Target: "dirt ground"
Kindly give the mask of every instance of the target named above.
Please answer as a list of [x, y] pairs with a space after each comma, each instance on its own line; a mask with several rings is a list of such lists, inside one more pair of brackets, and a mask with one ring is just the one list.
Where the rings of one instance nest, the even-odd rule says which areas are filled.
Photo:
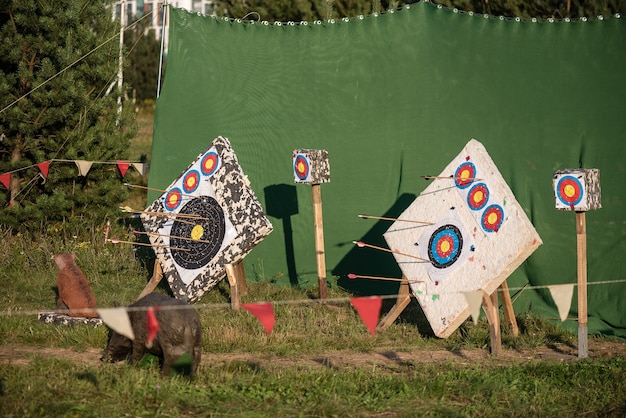
[[[421, 362], [440, 363], [452, 362], [459, 365], [476, 365], [477, 363], [496, 366], [505, 364], [541, 361], [573, 361], [578, 359], [578, 348], [563, 344], [558, 346], [519, 350], [503, 349], [501, 355], [493, 356], [488, 350], [478, 349], [451, 351], [441, 350], [418, 350], [407, 352], [388, 350], [375, 351], [367, 353], [335, 352], [327, 352], [309, 356], [287, 357], [260, 355], [249, 353], [203, 353], [202, 363], [214, 365], [236, 362], [244, 362], [269, 367], [309, 366], [316, 367], [327, 367], [341, 369], [359, 367], [379, 367], [391, 371], [406, 365], [417, 364]], [[36, 357], [54, 357], [85, 365], [100, 366], [101, 349], [89, 349], [85, 351], [77, 351], [69, 349], [25, 346], [19, 345], [2, 345], [0, 349], [0, 364], [27, 365]], [[626, 343], [615, 341], [598, 341], [590, 339], [588, 343], [588, 358], [595, 359], [626, 356]]]

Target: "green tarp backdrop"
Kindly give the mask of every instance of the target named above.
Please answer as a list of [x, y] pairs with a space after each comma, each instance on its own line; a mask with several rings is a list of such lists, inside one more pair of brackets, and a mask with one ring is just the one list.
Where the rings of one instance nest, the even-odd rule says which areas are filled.
[[[483, 143], [543, 240], [543, 244], [510, 278], [516, 313], [530, 311], [547, 318], [559, 317], [546, 285], [577, 282], [575, 213], [556, 210], [552, 181], [554, 171], [571, 168], [599, 168], [603, 208], [587, 213], [589, 332], [626, 337], [626, 283], [602, 283], [626, 280], [626, 21], [618, 17], [568, 22], [557, 22], [504, 19], [457, 12], [422, 2], [394, 13], [325, 23], [248, 23], [211, 18], [172, 8], [166, 74], [156, 113], [149, 186], [165, 189], [218, 134], [227, 137], [275, 229], [244, 261], [249, 281], [274, 278], [281, 284], [317, 285], [311, 185], [293, 183], [292, 151], [299, 148], [327, 149], [330, 162], [330, 183], [321, 185], [327, 274], [332, 283], [362, 294], [394, 294], [399, 285], [380, 281], [348, 280], [347, 273], [400, 278], [401, 272], [390, 253], [354, 247], [353, 240], [386, 246], [383, 236], [390, 222], [359, 219], [358, 214], [397, 217], [429, 183], [419, 176], [439, 174], [472, 137]], [[575, 291], [569, 318], [577, 318], [577, 297]], [[561, 325], [576, 330], [576, 320]], [[149, 203], [161, 193], [149, 192]]]

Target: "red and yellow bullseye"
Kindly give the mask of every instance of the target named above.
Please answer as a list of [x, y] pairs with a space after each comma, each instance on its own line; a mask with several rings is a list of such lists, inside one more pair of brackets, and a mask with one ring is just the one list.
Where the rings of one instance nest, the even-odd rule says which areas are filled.
[[201, 170], [203, 175], [208, 176], [212, 175], [217, 169], [219, 164], [219, 159], [218, 154], [214, 151], [210, 151], [202, 158], [201, 165]]
[[467, 187], [475, 180], [476, 174], [476, 170], [475, 165], [471, 162], [468, 161], [461, 164], [457, 169], [454, 176], [455, 183], [457, 187], [463, 189]]
[[494, 204], [486, 208], [482, 215], [481, 220], [481, 225], [483, 229], [487, 232], [498, 232], [501, 226], [504, 219], [504, 210], [500, 205]]
[[198, 187], [200, 183], [199, 179], [200, 176], [197, 170], [192, 170], [184, 175], [183, 180], [183, 188], [184, 192], [188, 194], [194, 192]]
[[294, 170], [295, 174], [298, 179], [303, 180], [307, 179], [309, 174], [309, 163], [307, 159], [302, 155], [298, 155], [295, 159], [294, 166]]
[[182, 194], [181, 190], [177, 188], [174, 188], [167, 192], [164, 201], [165, 208], [169, 211], [173, 211], [180, 205], [182, 201]]
[[486, 205], [489, 198], [489, 190], [484, 183], [479, 183], [471, 188], [468, 194], [467, 201], [470, 209], [475, 210], [480, 210]]
[[582, 184], [576, 177], [572, 176], [564, 176], [558, 181], [557, 186], [557, 197], [564, 205], [569, 206], [574, 206], [580, 203], [582, 199], [583, 195], [583, 188]]

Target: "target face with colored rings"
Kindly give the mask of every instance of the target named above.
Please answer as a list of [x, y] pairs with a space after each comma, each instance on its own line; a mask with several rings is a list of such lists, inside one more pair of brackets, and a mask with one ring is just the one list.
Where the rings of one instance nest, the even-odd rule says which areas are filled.
[[188, 217], [183, 220], [175, 220], [171, 229], [170, 250], [173, 258], [180, 267], [187, 269], [196, 269], [206, 266], [218, 253], [223, 243], [226, 231], [225, 215], [222, 209], [214, 198], [207, 196], [202, 196], [191, 200], [182, 207], [179, 213], [188, 215], [203, 214], [202, 218], [190, 222]]
[[294, 172], [298, 179], [302, 180], [306, 180], [309, 175], [310, 168], [308, 159], [302, 155], [297, 155], [294, 162]]
[[487, 232], [498, 232], [501, 226], [504, 219], [504, 210], [500, 205], [494, 204], [487, 207], [483, 213], [481, 217], [481, 225], [483, 229]]
[[463, 238], [459, 228], [451, 224], [446, 224], [436, 229], [430, 237], [428, 245], [428, 257], [434, 267], [441, 269], [449, 267], [457, 261], [461, 254], [463, 246]]
[[574, 206], [580, 203], [583, 197], [583, 186], [580, 181], [580, 180], [573, 176], [563, 176], [558, 182], [557, 185], [557, 195], [560, 201], [565, 205], [570, 206]]
[[169, 211], [174, 211], [179, 207], [182, 202], [182, 191], [178, 188], [173, 188], [168, 191], [164, 199], [164, 204], [165, 208]]
[[468, 193], [467, 200], [468, 205], [470, 209], [475, 210], [479, 210], [483, 208], [487, 204], [489, 197], [489, 190], [485, 183], [479, 183], [473, 186], [472, 186]]
[[217, 169], [219, 165], [219, 157], [216, 151], [210, 151], [204, 155], [201, 161], [201, 171], [204, 176], [211, 176]]
[[454, 177], [455, 184], [458, 188], [463, 189], [467, 188], [468, 186], [472, 184], [476, 177], [476, 169], [475, 165], [471, 162], [464, 162], [456, 169]]
[[186, 194], [189, 194], [195, 191], [198, 187], [200, 183], [200, 173], [196, 170], [191, 170], [185, 174], [183, 178], [183, 189]]

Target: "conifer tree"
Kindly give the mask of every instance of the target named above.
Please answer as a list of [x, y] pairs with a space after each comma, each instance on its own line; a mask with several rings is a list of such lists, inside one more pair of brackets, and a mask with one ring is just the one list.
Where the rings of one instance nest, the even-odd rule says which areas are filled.
[[[9, 191], [0, 185], [0, 223], [17, 227], [37, 227], [45, 221], [68, 220], [77, 217], [102, 220], [107, 213], [115, 210], [128, 194], [115, 164], [94, 164], [86, 176], [79, 176], [77, 167], [71, 160], [84, 160], [98, 162], [124, 160], [127, 156], [130, 140], [135, 130], [132, 106], [123, 106], [118, 113], [118, 90], [115, 86], [118, 69], [119, 43], [119, 22], [115, 22], [105, 1], [79, 0], [0, 0], [0, 174], [11, 173]], [[51, 161], [47, 180], [36, 165], [53, 159], [70, 160], [66, 162]]]

